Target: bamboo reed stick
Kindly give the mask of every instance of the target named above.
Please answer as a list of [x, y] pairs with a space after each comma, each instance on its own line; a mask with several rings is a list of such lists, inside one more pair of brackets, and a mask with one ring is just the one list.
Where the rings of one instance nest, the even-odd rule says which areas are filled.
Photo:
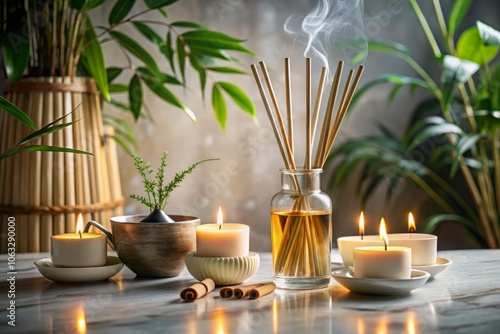
[[[364, 70], [364, 66], [360, 65], [357, 70], [353, 82], [350, 86], [344, 102], [339, 105], [339, 109], [337, 113], [338, 120], [336, 120], [334, 128], [332, 132], [330, 133], [327, 144], [327, 148], [324, 154], [321, 162], [321, 166], [323, 166], [333, 146], [334, 141], [339, 130], [342, 122], [346, 114], [353, 97], [355, 91], [362, 75]], [[351, 69], [349, 77], [352, 77], [352, 71]], [[347, 83], [344, 91], [345, 92], [347, 88]], [[344, 95], [342, 99], [344, 101]]]
[[276, 116], [283, 141], [285, 145], [286, 153], [288, 154], [289, 164], [291, 169], [296, 169], [295, 164], [287, 136], [284, 124], [282, 119], [281, 114], [277, 100], [265, 63], [262, 61], [259, 62], [262, 72], [263, 72], [265, 81], [275, 109]]
[[306, 152], [305, 161], [304, 165], [306, 170], [311, 169], [311, 147], [312, 141], [311, 130], [311, 58], [306, 58]]
[[281, 138], [278, 131], [276, 122], [272, 114], [271, 108], [263, 87], [262, 82], [259, 75], [255, 64], [251, 64], [251, 68], [259, 90], [262, 99], [272, 127], [277, 141], [279, 149], [286, 167], [286, 168], [290, 169], [290, 163], [285, 153], [283, 140]]
[[322, 98], [324, 89], [325, 81], [326, 83], [327, 68], [323, 66], [317, 90], [316, 98], [313, 116], [312, 125], [311, 136], [314, 142], [314, 139], [316, 135], [317, 124], [319, 116], [319, 112], [321, 107]]
[[290, 58], [285, 58], [285, 81], [286, 101], [287, 119], [288, 135], [288, 139], [292, 154], [293, 158], [295, 154], [294, 144], [293, 121], [292, 97], [291, 77]]
[[341, 78], [344, 61], [339, 61], [337, 66], [332, 85], [322, 126], [322, 130], [319, 141], [314, 163], [315, 168], [320, 166], [321, 158], [324, 154], [326, 143], [328, 137], [331, 124], [332, 115]]

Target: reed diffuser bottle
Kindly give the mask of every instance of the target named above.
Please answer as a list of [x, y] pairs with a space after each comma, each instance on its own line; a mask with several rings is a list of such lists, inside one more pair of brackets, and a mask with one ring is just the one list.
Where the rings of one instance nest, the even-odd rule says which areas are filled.
[[332, 206], [330, 198], [320, 190], [320, 175], [323, 169], [318, 169], [296, 170], [281, 169], [281, 191], [272, 198], [271, 205], [271, 229], [274, 281], [277, 287], [285, 289], [310, 289], [327, 287], [330, 281], [331, 267], [330, 259], [332, 231], [331, 220]]

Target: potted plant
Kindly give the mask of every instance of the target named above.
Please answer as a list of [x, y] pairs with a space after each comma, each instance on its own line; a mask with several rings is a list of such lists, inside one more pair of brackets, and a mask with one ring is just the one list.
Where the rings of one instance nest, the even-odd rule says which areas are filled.
[[[133, 129], [123, 118], [102, 113], [102, 102], [108, 103], [132, 115], [135, 120], [152, 117], [149, 113], [143, 113], [145, 89], [149, 91], [172, 107], [181, 110], [195, 122], [197, 116], [170, 88], [187, 86], [186, 72], [189, 67], [198, 74], [202, 96], [211, 88], [212, 106], [220, 127], [224, 128], [227, 114], [226, 100], [231, 99], [242, 110], [255, 118], [255, 109], [250, 99], [237, 85], [218, 79], [218, 75], [235, 75], [245, 73], [232, 65], [238, 62], [230, 52], [253, 54], [242, 45], [243, 40], [212, 30], [195, 22], [179, 21], [167, 16], [166, 9], [178, 0], [118, 0], [109, 5], [111, 1], [95, 0], [29, 1], [6, 0], [0, 6], [0, 44], [3, 54], [3, 67], [8, 79], [3, 97], [23, 110], [36, 124], [47, 124], [76, 110], [65, 119], [70, 123], [81, 120], [72, 126], [43, 137], [37, 144], [45, 146], [55, 146], [90, 152], [93, 156], [71, 155], [56, 152], [21, 154], [2, 161], [0, 169], [8, 172], [0, 173], [0, 182], [11, 194], [17, 189], [29, 189], [20, 196], [0, 196], [0, 206], [6, 208], [4, 214], [19, 214], [19, 224], [25, 226], [29, 240], [20, 240], [18, 251], [49, 251], [49, 235], [74, 229], [75, 213], [82, 212], [87, 220], [92, 218], [107, 222], [109, 217], [121, 214], [123, 201], [116, 152], [116, 143], [129, 150], [135, 146]], [[29, 135], [29, 129], [22, 128], [9, 114], [0, 121], [0, 128], [6, 147], [11, 147]], [[101, 46], [106, 43], [114, 43], [119, 47], [127, 60], [120, 65], [105, 57]], [[95, 12], [109, 10], [107, 25], [96, 26], [92, 19]], [[156, 59], [142, 46], [148, 43], [158, 49], [162, 59]], [[130, 37], [120, 29], [128, 25], [140, 33], [140, 38]], [[125, 94], [128, 102], [124, 104], [114, 97], [118, 94]], [[124, 83], [127, 74], [131, 79]]]
[[[416, 108], [409, 125], [401, 137], [384, 127], [380, 127], [382, 134], [348, 140], [333, 151], [329, 160], [339, 162], [331, 184], [337, 187], [360, 166], [362, 171], [357, 188], [364, 204], [382, 182], [387, 183], [389, 197], [401, 180], [407, 180], [427, 193], [429, 197], [421, 204], [422, 214], [427, 216], [422, 229], [427, 232], [433, 231], [440, 222], [449, 221], [456, 222], [465, 229], [473, 245], [480, 247], [500, 248], [500, 154], [499, 150], [500, 64], [495, 61], [500, 45], [500, 32], [479, 21], [456, 38], [455, 34], [469, 8], [471, 1], [456, 1], [446, 21], [438, 0], [432, 1], [444, 49], [440, 47], [427, 21], [416, 0], [409, 0], [411, 5], [431, 46], [434, 58], [441, 70], [440, 81], [433, 78], [412, 58], [406, 46], [390, 41], [369, 41], [370, 50], [395, 56], [407, 62], [415, 71], [418, 76], [412, 77], [396, 74], [385, 74], [368, 83], [358, 91], [355, 101], [376, 85], [387, 83], [394, 84], [390, 100], [404, 87], [419, 88], [428, 92], [428, 98]], [[428, 211], [430, 201], [438, 206], [438, 214], [433, 214]]]
[[218, 159], [208, 159], [195, 163], [184, 170], [175, 174], [170, 183], [165, 183], [165, 175], [166, 161], [168, 154], [164, 152], [159, 166], [155, 173], [149, 163], [145, 161], [137, 155], [133, 156], [135, 166], [142, 179], [145, 195], [129, 195], [133, 199], [137, 200], [149, 208], [151, 213], [123, 216], [110, 217], [112, 234], [105, 228], [94, 221], [88, 223], [100, 229], [110, 237], [119, 257], [126, 266], [139, 276], [146, 277], [171, 277], [179, 275], [185, 265], [184, 258], [188, 252], [194, 251], [196, 247], [196, 226], [200, 224], [200, 219], [195, 217], [178, 215], [166, 214], [165, 210], [172, 191], [179, 186], [186, 176], [194, 170], [201, 163]]

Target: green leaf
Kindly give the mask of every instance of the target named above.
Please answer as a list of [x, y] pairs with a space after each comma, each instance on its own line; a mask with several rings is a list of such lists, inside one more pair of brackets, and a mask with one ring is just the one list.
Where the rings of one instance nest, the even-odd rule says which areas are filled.
[[108, 83], [110, 83], [115, 79], [122, 73], [122, 69], [118, 67], [109, 67], [105, 70], [107, 71]]
[[478, 29], [480, 35], [485, 45], [491, 45], [500, 46], [500, 32], [489, 26], [479, 21], [476, 21], [476, 25]]
[[234, 60], [234, 58], [230, 56], [225, 52], [221, 50], [208, 47], [206, 47], [195, 45], [190, 45], [190, 47], [191, 53], [199, 56], [203, 55], [230, 61]]
[[138, 76], [134, 75], [130, 82], [129, 87], [129, 102], [131, 111], [134, 116], [135, 120], [138, 120], [139, 116], [140, 116], [143, 102], [143, 94], [141, 84]]
[[481, 139], [481, 134], [466, 134], [457, 141], [455, 149], [456, 153], [450, 171], [450, 178], [453, 178], [455, 175], [460, 163], [460, 161], [464, 154], [475, 146], [477, 142]]
[[409, 152], [419, 145], [424, 141], [432, 137], [440, 135], [449, 134], [456, 134], [463, 135], [463, 130], [455, 124], [446, 123], [446, 124], [431, 125], [420, 132], [415, 137], [407, 147], [407, 152]]
[[238, 74], [248, 74], [247, 72], [234, 68], [229, 67], [225, 67], [211, 66], [212, 67], [207, 67], [208, 70], [215, 72], [225, 73]]
[[432, 233], [437, 227], [441, 222], [448, 221], [455, 222], [461, 225], [468, 231], [470, 236], [472, 237], [479, 247], [483, 248], [487, 248], [487, 242], [480, 234], [477, 229], [476, 224], [467, 217], [462, 216], [457, 214], [442, 214], [438, 215], [434, 215], [424, 220], [422, 232], [425, 233]]
[[0, 108], [10, 114], [18, 120], [29, 127], [34, 130], [38, 130], [38, 128], [36, 124], [31, 120], [27, 114], [26, 114], [15, 105], [9, 101], [4, 98], [0, 96]]
[[150, 27], [147, 25], [141, 22], [133, 22], [134, 27], [144, 36], [150, 41], [158, 45], [165, 44], [160, 35]]
[[133, 145], [135, 149], [139, 149], [138, 148], [135, 138], [134, 128], [121, 118], [107, 114], [103, 114], [103, 120], [105, 124], [112, 126], [116, 134], [124, 138]]
[[89, 0], [71, 0], [70, 3], [70, 7], [79, 10], [81, 10], [88, 1]]
[[98, 88], [106, 101], [110, 101], [109, 88], [107, 72], [105, 65], [104, 57], [100, 43], [96, 35], [90, 19], [86, 14], [85, 19], [85, 31], [83, 39], [83, 43], [86, 47], [82, 53], [80, 60], [85, 69], [94, 79]]
[[117, 108], [127, 112], [131, 112], [130, 107], [123, 103], [116, 100], [111, 99], [109, 102], [111, 105]]
[[202, 91], [202, 96], [204, 97], [205, 88], [206, 82], [206, 73], [205, 69], [203, 65], [200, 61], [196, 55], [190, 54], [189, 56], [191, 65], [198, 73], [199, 74], [201, 93]]
[[256, 113], [254, 104], [251, 100], [242, 89], [235, 85], [227, 82], [219, 82], [215, 83], [218, 84], [244, 112], [248, 113], [252, 118], [256, 119]]
[[452, 39], [457, 29], [460, 25], [463, 19], [468, 11], [471, 4], [473, 0], [455, 0], [451, 11], [449, 17], [448, 32]]
[[169, 62], [171, 68], [174, 74], [176, 73], [176, 70], [174, 64], [174, 53], [172, 41], [172, 34], [170, 30], [169, 30], [167, 34], [165, 48], [165, 55], [167, 58]]
[[70, 7], [74, 9], [76, 9], [81, 12], [100, 6], [106, 0], [71, 0], [70, 3]]
[[[432, 91], [432, 89], [426, 82], [422, 80], [417, 78], [409, 77], [397, 74], [383, 74], [377, 78], [367, 83], [362, 87], [356, 91], [351, 102], [350, 107], [352, 109], [362, 96], [370, 89], [374, 87], [382, 84], [391, 83], [397, 86], [413, 86], [422, 88], [427, 90]], [[396, 91], [395, 93], [400, 92]]]
[[177, 52], [179, 69], [182, 77], [182, 82], [185, 83], [185, 64], [186, 54], [184, 48], [184, 44], [181, 38], [177, 38]]
[[170, 24], [175, 27], [189, 28], [202, 29], [208, 29], [207, 27], [198, 23], [187, 21], [177, 21]]
[[193, 122], [196, 122], [196, 118], [193, 112], [186, 106], [169, 90], [158, 81], [150, 78], [143, 77], [143, 79], [146, 84], [156, 95], [164, 100], [169, 103], [181, 109], [186, 112]]
[[131, 149], [130, 145], [129, 145], [122, 140], [122, 138], [116, 135], [112, 135], [106, 134], [105, 137], [113, 140], [121, 147], [126, 151], [128, 155], [132, 155], [136, 152], [135, 151], [134, 149]]
[[155, 79], [162, 83], [166, 83], [176, 85], [181, 85], [182, 83], [175, 77], [174, 77], [162, 72], [153, 72], [147, 68], [143, 67], [140, 67], [137, 69], [139, 73], [141, 73], [143, 77], [145, 76], [151, 79]]
[[456, 57], [450, 55], [446, 55], [443, 59], [443, 68], [441, 76], [441, 80], [443, 97], [445, 104], [449, 104], [453, 97], [455, 93], [456, 89], [459, 84], [464, 83], [479, 69], [479, 65], [476, 63], [460, 59]]
[[405, 45], [395, 42], [387, 40], [373, 40], [368, 40], [368, 45], [369, 51], [375, 52], [379, 52], [389, 54], [396, 56], [403, 55], [409, 55], [409, 50]]
[[17, 144], [18, 146], [26, 144], [32, 141], [47, 135], [61, 130], [76, 123], [78, 121], [74, 121], [55, 125], [52, 123], [59, 121], [57, 120], [43, 127], [24, 138]]
[[151, 55], [142, 47], [136, 41], [125, 35], [119, 32], [115, 31], [111, 31], [110, 34], [120, 45], [143, 62], [150, 69], [155, 72], [159, 72], [159, 69], [155, 61]]
[[168, 6], [178, 1], [179, 0], [145, 0], [145, 2], [148, 7], [149, 8], [153, 9], [157, 9], [163, 7]]
[[186, 32], [181, 35], [184, 40], [188, 45], [189, 47], [194, 46], [199, 46], [214, 49], [233, 50], [253, 55], [255, 54], [240, 44], [244, 40], [240, 40], [222, 33], [208, 30], [195, 30]]
[[110, 25], [113, 25], [123, 20], [128, 14], [134, 5], [135, 1], [136, 0], [118, 0], [113, 7], [109, 15], [108, 21]]
[[29, 39], [26, 35], [26, 32], [22, 29], [26, 29], [25, 25], [19, 23], [26, 19], [26, 12], [22, 9], [18, 9], [12, 13], [11, 12], [7, 18], [7, 23], [6, 32], [2, 44], [3, 58], [6, 74], [11, 84], [14, 84], [20, 80], [28, 64], [30, 53]]
[[71, 153], [80, 154], [93, 155], [92, 153], [80, 150], [69, 148], [60, 147], [43, 145], [30, 145], [17, 149], [13, 151], [3, 152], [5, 153], [0, 154], [0, 160], [4, 159], [19, 153], [26, 152], [33, 152], [37, 151], [48, 152], [58, 152]]
[[109, 92], [112, 93], [122, 93], [128, 91], [129, 87], [128, 85], [124, 84], [112, 84], [110, 85], [109, 86]]
[[465, 31], [460, 37], [457, 43], [456, 49], [456, 53], [457, 57], [474, 62], [481, 66], [489, 62], [497, 55], [499, 47], [494, 45], [490, 46], [483, 45], [483, 41], [479, 33], [478, 27], [474, 26]]
[[218, 85], [213, 85], [212, 90], [212, 106], [216, 117], [219, 124], [223, 130], [224, 132], [226, 123], [227, 115], [227, 111], [226, 104], [222, 95], [222, 94], [217, 86]]

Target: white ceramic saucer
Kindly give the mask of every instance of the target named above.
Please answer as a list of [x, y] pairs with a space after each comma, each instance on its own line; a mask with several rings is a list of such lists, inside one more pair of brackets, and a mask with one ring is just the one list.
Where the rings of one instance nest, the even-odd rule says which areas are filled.
[[54, 267], [50, 258], [40, 259], [34, 262], [38, 270], [46, 278], [58, 282], [88, 282], [105, 280], [119, 272], [122, 268], [123, 264], [117, 256], [108, 256], [106, 264], [100, 267], [70, 268]]
[[452, 265], [452, 261], [448, 259], [444, 258], [437, 258], [436, 263], [432, 265], [424, 266], [412, 266], [412, 269], [415, 269], [427, 272], [429, 273], [431, 278], [436, 276], [441, 273], [447, 270]]
[[354, 293], [370, 295], [397, 295], [408, 294], [413, 290], [423, 285], [429, 279], [430, 274], [424, 271], [412, 269], [411, 276], [409, 279], [387, 279], [365, 278], [354, 278], [352, 268], [346, 268], [344, 269], [336, 270], [332, 272], [332, 277], [343, 286], [345, 287]]

